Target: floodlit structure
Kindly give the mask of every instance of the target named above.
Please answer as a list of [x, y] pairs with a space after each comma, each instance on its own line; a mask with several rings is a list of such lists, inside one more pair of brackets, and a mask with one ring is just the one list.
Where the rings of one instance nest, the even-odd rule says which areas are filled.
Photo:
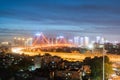
[[84, 46], [88, 46], [89, 44], [89, 37], [85, 36], [84, 39]]
[[83, 46], [84, 44], [84, 38], [82, 36], [80, 39], [80, 45]]
[[102, 36], [101, 40], [101, 44], [104, 44], [105, 42], [105, 40]]
[[80, 44], [79, 40], [80, 42], [79, 37], [79, 36], [75, 36], [74, 39], [74, 44], [78, 46], [79, 46], [79, 42]]
[[99, 36], [96, 37], [96, 42], [99, 43], [100, 43], [101, 37]]
[[71, 42], [70, 44], [69, 41], [63, 36], [57, 36], [56, 38], [54, 37], [49, 37], [48, 35], [48, 37], [42, 33], [37, 33], [33, 39], [33, 41], [32, 46], [36, 46], [45, 47], [59, 47], [57, 46], [61, 47], [68, 46], [72, 46]]

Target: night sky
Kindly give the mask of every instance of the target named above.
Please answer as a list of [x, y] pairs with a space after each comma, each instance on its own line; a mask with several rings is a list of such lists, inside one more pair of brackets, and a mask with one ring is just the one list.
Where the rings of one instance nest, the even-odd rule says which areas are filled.
[[98, 36], [102, 36], [110, 40], [116, 40], [120, 41], [120, 35], [119, 37], [120, 31], [120, 0], [0, 0], [0, 37], [1, 41], [3, 39], [13, 38], [15, 36], [26, 36], [33, 35], [37, 32], [42, 32], [48, 34], [54, 35], [56, 32], [56, 35], [64, 35], [71, 36], [69, 35], [88, 36], [93, 37]]

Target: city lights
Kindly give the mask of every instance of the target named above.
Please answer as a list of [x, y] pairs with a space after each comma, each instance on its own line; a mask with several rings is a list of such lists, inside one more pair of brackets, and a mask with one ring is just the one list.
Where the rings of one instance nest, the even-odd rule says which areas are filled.
[[11, 0], [1, 0], [0, 3], [0, 80], [120, 80], [120, 0], [108, 0], [110, 1], [104, 0]]
[[61, 39], [65, 37], [63, 36], [59, 36], [58, 39], [60, 38]]
[[42, 31], [41, 33], [37, 33], [34, 35], [38, 36], [41, 36], [42, 35]]
[[88, 47], [89, 49], [93, 49], [94, 47], [94, 45], [93, 44], [89, 44]]
[[21, 53], [21, 50], [24, 48], [13, 48], [11, 49], [13, 53]]
[[16, 37], [13, 38], [16, 39]]

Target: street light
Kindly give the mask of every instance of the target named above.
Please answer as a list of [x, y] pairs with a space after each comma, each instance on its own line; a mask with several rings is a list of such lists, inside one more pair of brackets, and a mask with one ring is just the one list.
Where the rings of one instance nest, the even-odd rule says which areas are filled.
[[106, 52], [105, 49], [104, 44], [103, 46], [103, 80], [105, 80], [105, 56], [104, 56]]
[[105, 56], [106, 52], [104, 44], [99, 46], [101, 48], [102, 48], [103, 60], [103, 80], [105, 80]]

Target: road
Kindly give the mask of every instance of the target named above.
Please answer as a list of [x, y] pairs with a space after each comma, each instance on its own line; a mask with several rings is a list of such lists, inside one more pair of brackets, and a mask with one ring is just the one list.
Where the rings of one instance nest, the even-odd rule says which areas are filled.
[[[79, 54], [81, 53], [71, 53], [57, 52], [28, 52], [20, 51], [24, 48], [17, 47], [16, 48], [12, 48], [12, 51], [15, 53], [19, 53], [19, 54], [23, 53], [29, 55], [30, 56], [39, 55], [37, 54], [44, 55], [46, 53], [48, 53], [53, 56], [58, 56], [64, 59], [66, 59], [70, 61], [81, 61], [85, 59], [87, 57], [95, 58], [93, 57], [97, 56], [100, 57], [98, 56], [103, 56], [103, 54], [99, 54], [89, 53]], [[106, 54], [109, 58], [111, 62], [120, 62], [120, 55]]]

